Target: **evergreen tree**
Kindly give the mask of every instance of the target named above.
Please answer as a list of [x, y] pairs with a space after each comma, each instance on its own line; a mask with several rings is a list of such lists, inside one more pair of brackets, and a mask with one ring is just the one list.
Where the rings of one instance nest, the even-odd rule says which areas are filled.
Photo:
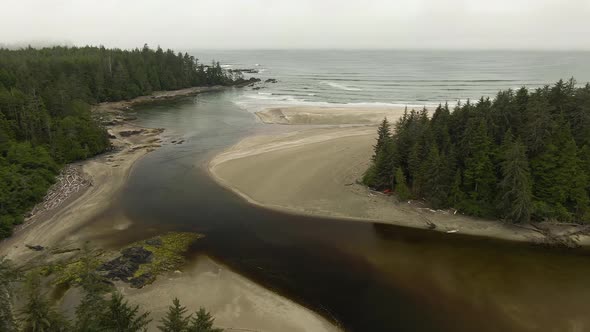
[[532, 210], [532, 189], [528, 161], [526, 155], [526, 147], [519, 141], [513, 141], [511, 135], [507, 135], [504, 141], [501, 154], [502, 159], [501, 168], [502, 179], [500, 183], [501, 197], [501, 213], [514, 222], [529, 222]]
[[49, 302], [42, 293], [41, 288], [40, 274], [33, 270], [27, 277], [26, 289], [27, 291], [27, 300], [21, 312], [20, 324], [24, 332], [56, 332], [67, 331], [69, 324], [62, 315], [53, 309]]
[[213, 328], [214, 319], [209, 312], [207, 312], [204, 308], [200, 308], [192, 318], [189, 328], [188, 332], [223, 332], [223, 330], [218, 328]]
[[587, 174], [584, 173], [582, 160], [580, 160], [577, 147], [569, 129], [565, 123], [561, 122], [552, 133], [551, 141], [540, 155], [532, 161], [532, 165], [534, 180], [534, 196], [536, 200], [536, 213], [538, 217], [542, 216], [554, 219], [566, 221], [576, 220], [585, 215], [588, 209], [588, 194], [586, 190], [588, 182]]
[[126, 332], [147, 331], [147, 326], [151, 321], [149, 318], [149, 312], [139, 313], [139, 306], [130, 306], [120, 293], [115, 292], [111, 297], [107, 304], [107, 309], [100, 316], [101, 330], [116, 332]]
[[462, 189], [462, 181], [461, 170], [457, 169], [454, 178], [450, 191], [449, 197], [448, 199], [450, 204], [458, 208], [462, 206], [465, 199], [465, 195]]
[[488, 216], [491, 203], [494, 199], [494, 194], [496, 183], [496, 178], [494, 168], [492, 161], [492, 151], [491, 142], [488, 136], [486, 124], [483, 120], [469, 122], [466, 132], [465, 139], [468, 141], [466, 145], [468, 154], [465, 160], [464, 181], [464, 185], [467, 191], [466, 193], [472, 202], [468, 209], [470, 214], [481, 216]]
[[101, 314], [107, 311], [107, 302], [102, 295], [107, 291], [102, 279], [95, 271], [98, 266], [98, 262], [93, 256], [88, 244], [84, 244], [82, 256], [80, 260], [82, 267], [81, 281], [80, 283], [84, 294], [75, 312], [76, 316], [75, 327], [76, 331], [82, 331], [93, 332], [102, 330]]
[[162, 331], [165, 332], [186, 332], [188, 329], [190, 321], [190, 316], [184, 317], [187, 311], [186, 307], [181, 306], [179, 301], [176, 297], [173, 301], [173, 305], [169, 307], [168, 313], [166, 315], [161, 321], [162, 325], [157, 327]]
[[375, 162], [377, 158], [379, 153], [385, 149], [383, 148], [391, 142], [391, 134], [390, 125], [387, 119], [385, 117], [378, 128], [378, 133], [377, 142], [374, 146], [374, 153], [372, 157], [373, 162]]
[[396, 171], [394, 179], [395, 179], [395, 191], [396, 191], [399, 198], [404, 201], [410, 198], [411, 196], [409, 188], [407, 186], [405, 176], [401, 167], [398, 167]]
[[422, 189], [425, 199], [431, 204], [434, 209], [443, 208], [447, 206], [448, 200], [450, 176], [448, 167], [448, 163], [444, 155], [440, 155], [437, 146], [433, 145], [430, 150], [428, 157], [424, 162], [422, 171], [423, 185]]
[[[405, 110], [404, 114], [395, 124], [388, 148], [376, 150], [371, 164], [364, 177], [366, 183], [377, 183], [383, 188], [393, 187], [398, 191], [398, 183], [407, 183], [414, 196], [423, 197], [434, 207], [452, 206], [469, 215], [505, 218], [518, 222], [544, 219], [590, 223], [590, 84], [578, 88], [571, 78], [568, 82], [560, 81], [552, 87], [547, 86], [533, 91], [523, 88], [516, 91], [500, 91], [493, 102], [483, 97], [475, 104], [468, 101], [464, 104], [459, 103], [451, 113], [446, 106], [439, 105], [429, 120], [426, 111]], [[393, 179], [393, 185], [386, 184]]]
[[13, 292], [12, 283], [18, 279], [19, 275], [18, 271], [9, 260], [4, 257], [0, 257], [0, 331], [13, 332], [17, 332], [17, 323], [14, 314], [12, 303]]

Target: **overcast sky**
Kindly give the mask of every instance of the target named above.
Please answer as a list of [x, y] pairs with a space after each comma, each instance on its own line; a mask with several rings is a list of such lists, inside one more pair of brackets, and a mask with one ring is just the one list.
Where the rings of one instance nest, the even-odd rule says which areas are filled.
[[144, 44], [180, 49], [206, 48], [414, 48], [487, 49], [491, 48], [546, 49], [590, 49], [590, 0], [315, 0], [96, 0], [0, 0], [2, 4], [0, 19], [0, 44], [47, 41], [72, 43], [77, 45], [96, 44], [125, 48], [140, 47]]

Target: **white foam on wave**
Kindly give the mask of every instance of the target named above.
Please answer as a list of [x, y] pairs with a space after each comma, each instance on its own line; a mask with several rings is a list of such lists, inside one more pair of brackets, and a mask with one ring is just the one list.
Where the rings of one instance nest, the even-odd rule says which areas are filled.
[[328, 81], [321, 81], [320, 83], [339, 89], [349, 91], [362, 91], [362, 89], [354, 87], [352, 87], [337, 83]]
[[[247, 94], [234, 101], [236, 105], [245, 110], [253, 113], [266, 110], [271, 108], [282, 107], [327, 107], [350, 108], [401, 108], [406, 107], [409, 109], [420, 109], [424, 107], [432, 108], [438, 106], [438, 104], [419, 104], [415, 102], [377, 102], [364, 102], [342, 103], [334, 103], [323, 101], [312, 101], [289, 95], [277, 95], [267, 92], [259, 92], [256, 94]], [[449, 106], [455, 105], [450, 103]], [[310, 95], [316, 95], [312, 93]]]

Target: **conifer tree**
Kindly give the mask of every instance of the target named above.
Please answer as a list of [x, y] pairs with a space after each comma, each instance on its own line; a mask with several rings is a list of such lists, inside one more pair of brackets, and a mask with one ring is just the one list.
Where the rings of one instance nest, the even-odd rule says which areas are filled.
[[519, 141], [513, 141], [511, 135], [507, 135], [502, 146], [501, 157], [501, 169], [502, 179], [500, 183], [501, 197], [501, 213], [514, 222], [529, 222], [532, 210], [532, 188], [528, 161], [526, 155], [526, 147]]
[[139, 306], [130, 306], [120, 293], [116, 292], [112, 294], [110, 301], [107, 304], [107, 309], [100, 315], [101, 330], [116, 332], [128, 332], [147, 331], [147, 326], [151, 321], [149, 318], [149, 312], [139, 313]]
[[179, 301], [176, 297], [173, 301], [173, 305], [169, 307], [169, 309], [165, 317], [161, 321], [162, 325], [157, 327], [159, 330], [165, 332], [186, 332], [188, 329], [190, 321], [190, 316], [186, 317], [185, 315], [187, 311], [186, 307], [180, 305]]
[[458, 208], [462, 206], [465, 199], [465, 195], [462, 189], [462, 181], [461, 170], [457, 168], [453, 181], [451, 188], [450, 187], [449, 202], [450, 204]]
[[387, 119], [388, 118], [384, 118], [381, 123], [381, 124], [378, 128], [378, 135], [376, 144], [374, 146], [374, 153], [371, 159], [375, 162], [380, 152], [384, 151], [384, 147], [391, 142], [391, 134], [390, 125]]
[[410, 198], [411, 196], [409, 188], [407, 186], [405, 176], [401, 167], [396, 168], [395, 178], [394, 176], [395, 182], [395, 191], [400, 199], [404, 201]]
[[483, 120], [469, 122], [468, 126], [466, 130], [467, 150], [468, 155], [465, 160], [464, 181], [464, 185], [467, 190], [468, 197], [475, 202], [479, 202], [483, 209], [477, 209], [472, 212], [478, 215], [487, 215], [485, 204], [493, 202], [496, 183], [494, 168], [492, 161], [492, 151], [491, 142], [488, 136], [486, 126]]
[[10, 260], [9, 260], [4, 257], [0, 257], [0, 331], [13, 332], [17, 332], [17, 323], [14, 315], [12, 298], [13, 294], [12, 283], [18, 279], [19, 273]]
[[218, 328], [213, 328], [214, 319], [209, 312], [207, 312], [204, 308], [200, 308], [195, 314], [193, 317], [192, 317], [188, 332], [223, 332], [223, 330]]
[[437, 147], [434, 144], [431, 148], [427, 158], [423, 163], [421, 179], [423, 177], [422, 184], [423, 182], [422, 191], [425, 198], [434, 208], [443, 208], [447, 206], [449, 189], [450, 176], [447, 162], [444, 155], [440, 155]]
[[82, 271], [80, 284], [84, 294], [79, 304], [76, 308], [75, 315], [76, 315], [75, 328], [78, 331], [86, 331], [88, 332], [101, 331], [102, 327], [101, 320], [101, 314], [107, 310], [107, 302], [102, 295], [107, 291], [100, 277], [96, 272], [98, 262], [93, 256], [88, 244], [84, 244], [83, 251], [80, 261], [82, 265]]
[[20, 324], [24, 332], [58, 332], [67, 331], [70, 323], [58, 312], [51, 306], [49, 302], [42, 293], [41, 286], [40, 276], [37, 271], [33, 271], [27, 275], [26, 287], [27, 293], [27, 300], [21, 312]]

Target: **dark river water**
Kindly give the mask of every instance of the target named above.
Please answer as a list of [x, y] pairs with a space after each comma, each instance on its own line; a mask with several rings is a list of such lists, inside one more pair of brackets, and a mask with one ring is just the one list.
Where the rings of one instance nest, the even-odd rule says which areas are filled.
[[206, 163], [211, 156], [260, 128], [253, 115], [240, 109], [232, 102], [241, 92], [227, 91], [205, 94], [171, 103], [147, 106], [137, 112], [139, 126], [166, 128], [165, 136], [184, 138], [184, 144], [168, 144], [148, 155], [136, 164], [118, 201], [101, 219], [123, 214], [133, 220], [133, 225], [116, 237], [117, 241], [133, 241], [167, 231], [194, 231], [207, 235], [191, 249], [194, 254], [207, 254], [253, 280], [312, 309], [350, 331], [590, 331], [590, 258], [585, 250], [569, 251], [549, 250], [528, 245], [377, 224], [289, 215], [254, 207], [215, 183], [207, 174]]

